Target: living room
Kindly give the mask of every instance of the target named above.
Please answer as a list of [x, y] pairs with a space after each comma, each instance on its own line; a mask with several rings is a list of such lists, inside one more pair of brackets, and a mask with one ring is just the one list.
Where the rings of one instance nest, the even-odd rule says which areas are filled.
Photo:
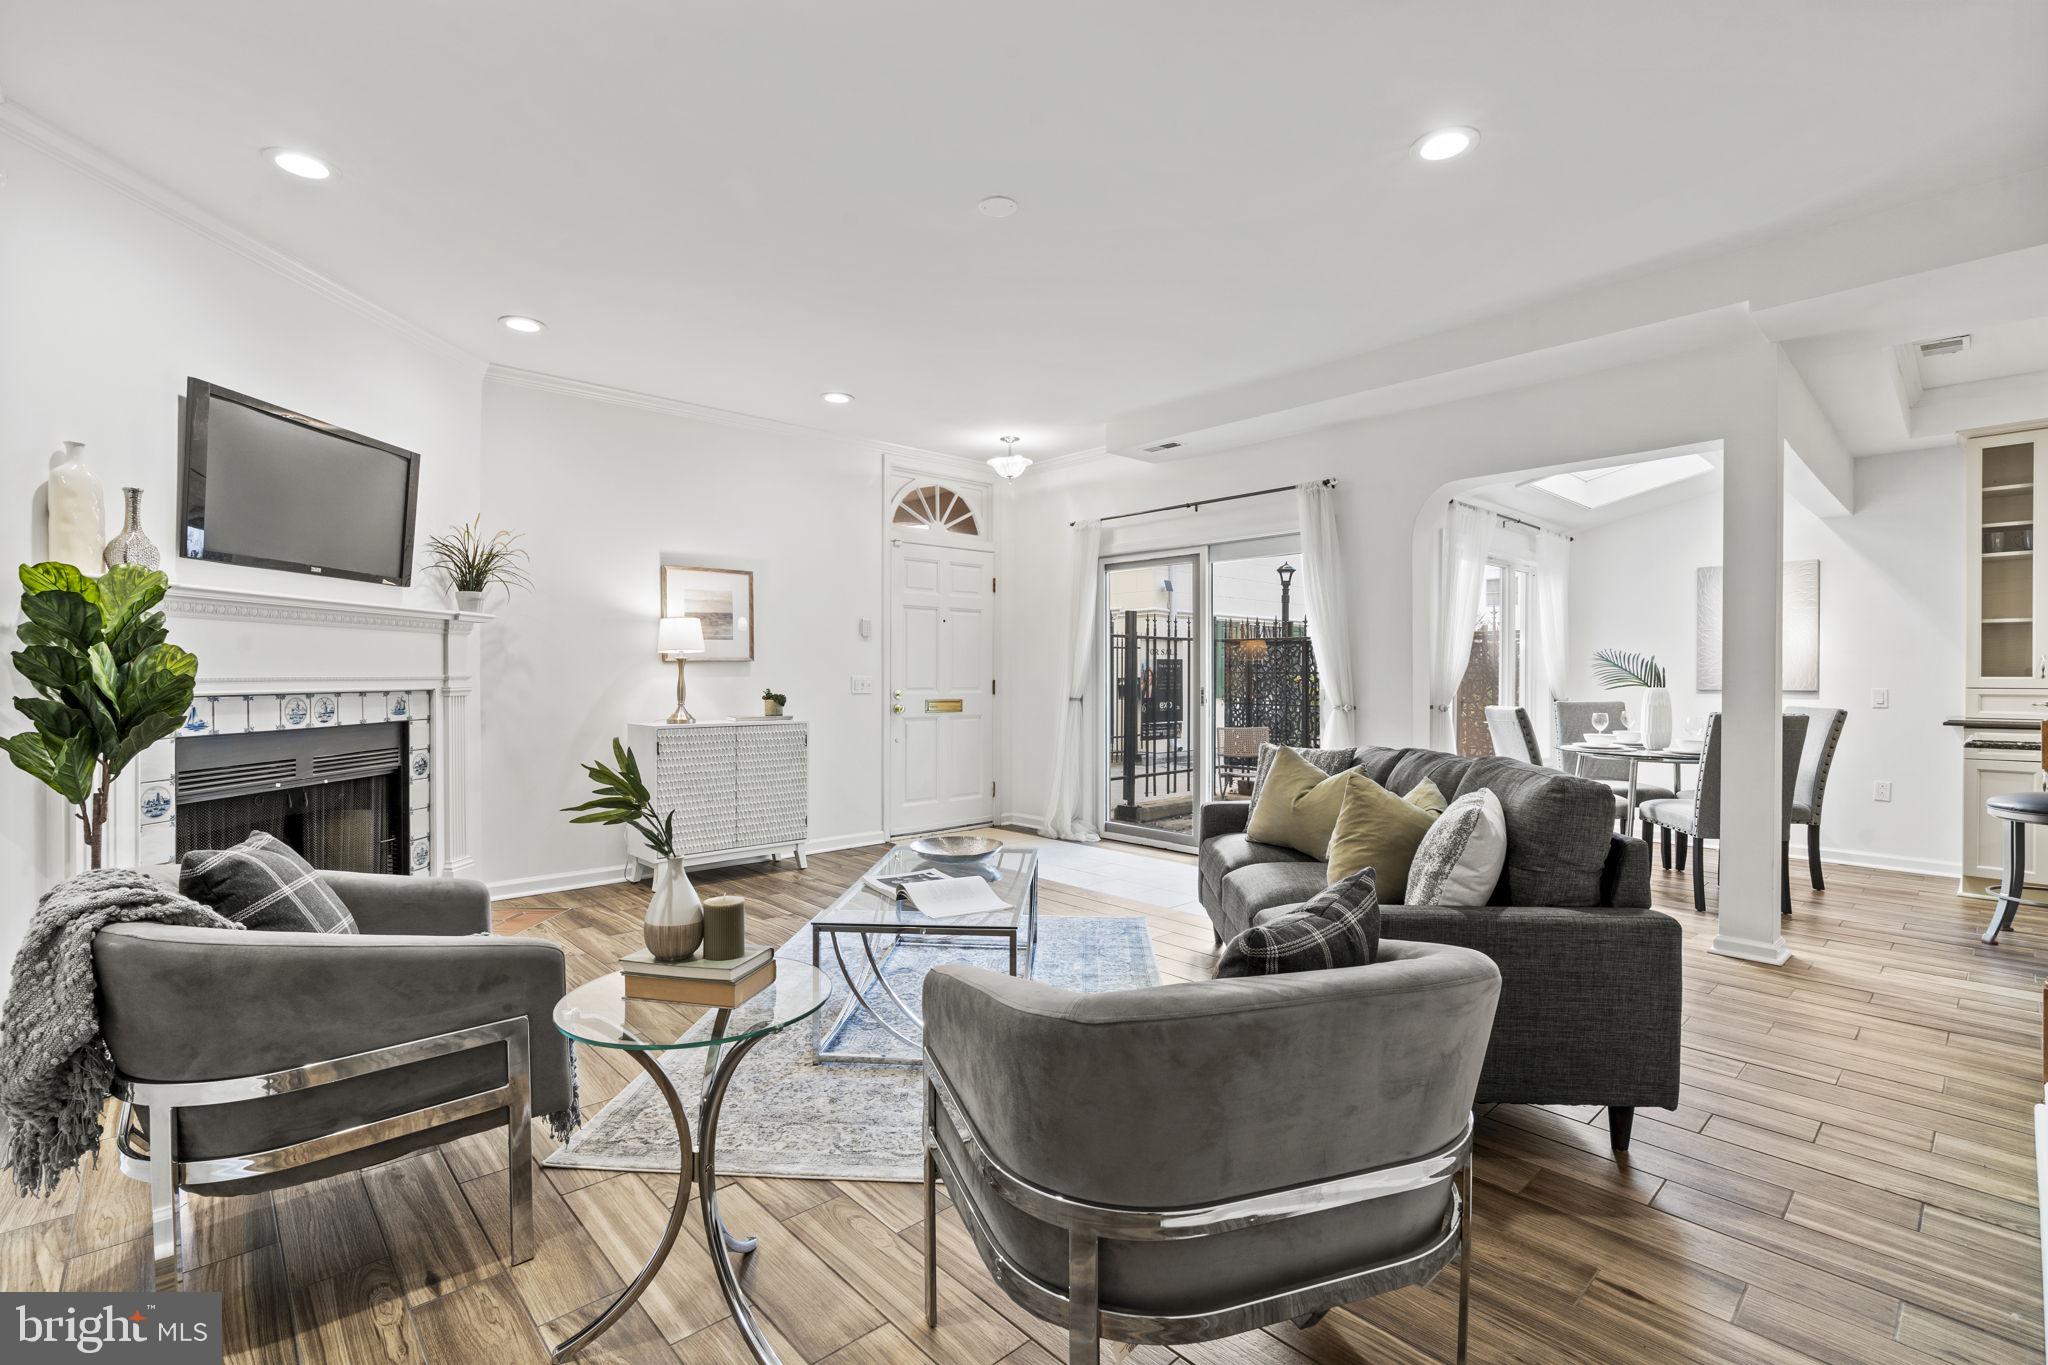
[[[2030, 499], [2048, 424], [2048, 25], [2031, 6], [1745, 5], [1714, 16], [1609, 5], [1080, 7], [551, 11], [128, 5], [0, 5], [0, 551], [22, 569], [0, 796], [0, 954], [14, 964], [0, 1068], [13, 1185], [0, 1199], [0, 1286], [51, 1320], [193, 1319], [214, 1359], [767, 1361], [1553, 1359], [2039, 1359], [2043, 1340], [2037, 1169], [2048, 860]], [[1542, 491], [1684, 457], [1690, 480], [1593, 508]]]

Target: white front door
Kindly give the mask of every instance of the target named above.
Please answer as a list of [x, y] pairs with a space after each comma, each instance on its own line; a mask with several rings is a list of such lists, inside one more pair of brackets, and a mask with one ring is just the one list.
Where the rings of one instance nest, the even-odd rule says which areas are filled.
[[895, 541], [890, 548], [890, 737], [889, 832], [893, 835], [986, 823], [994, 818], [993, 769], [993, 552]]

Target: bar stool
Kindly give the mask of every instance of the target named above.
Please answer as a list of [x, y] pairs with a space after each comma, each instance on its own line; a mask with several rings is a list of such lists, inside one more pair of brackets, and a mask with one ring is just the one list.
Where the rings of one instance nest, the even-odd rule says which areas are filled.
[[1994, 912], [1989, 925], [1981, 938], [1985, 944], [1995, 945], [2000, 932], [2014, 923], [2019, 906], [2048, 908], [2048, 902], [2024, 899], [2028, 826], [2048, 824], [2048, 792], [2024, 792], [1991, 797], [1986, 801], [1987, 814], [2009, 823], [2002, 888], [1995, 896]]

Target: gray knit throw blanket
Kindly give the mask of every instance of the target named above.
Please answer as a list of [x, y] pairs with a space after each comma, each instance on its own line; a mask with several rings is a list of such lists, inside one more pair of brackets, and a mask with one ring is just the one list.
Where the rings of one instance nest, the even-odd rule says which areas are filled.
[[100, 1032], [92, 948], [95, 933], [108, 924], [143, 921], [232, 930], [242, 927], [136, 870], [107, 869], [88, 872], [55, 887], [41, 898], [13, 964], [11, 987], [0, 1016], [0, 1159], [23, 1194], [44, 1197], [86, 1156], [99, 1150], [103, 1102], [110, 1092], [114, 1067]]

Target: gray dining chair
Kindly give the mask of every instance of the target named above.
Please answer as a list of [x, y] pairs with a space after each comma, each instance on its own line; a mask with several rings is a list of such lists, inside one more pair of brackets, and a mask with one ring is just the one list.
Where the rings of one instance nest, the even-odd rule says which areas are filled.
[[[1561, 700], [1554, 703], [1554, 732], [1559, 768], [1576, 775], [1605, 783], [1615, 795], [1617, 825], [1625, 835], [1631, 823], [1639, 824], [1639, 837], [1650, 838], [1641, 810], [1648, 801], [1674, 798], [1678, 794], [1674, 787], [1639, 781], [1636, 789], [1637, 811], [1627, 811], [1628, 761], [1565, 753], [1562, 745], [1582, 741], [1584, 734], [1593, 733], [1592, 714], [1605, 711], [1610, 717], [1609, 732], [1627, 728], [1628, 714], [1621, 700], [1583, 702]], [[1542, 763], [1540, 756], [1528, 761]]]
[[1169, 1345], [1213, 1340], [1288, 1321], [1307, 1327], [1333, 1307], [1429, 1280], [1454, 1259], [1460, 1261], [1457, 1359], [1465, 1360], [1470, 1280], [1473, 1105], [1501, 986], [1494, 961], [1469, 948], [1382, 939], [1375, 964], [1088, 994], [961, 965], [936, 967], [925, 982], [925, 1321], [937, 1326], [936, 1182], [941, 1179], [992, 1279], [1028, 1313], [1067, 1330], [1069, 1365], [1094, 1365], [1102, 1339]]
[[1524, 707], [1486, 706], [1484, 713], [1495, 756], [1510, 758], [1533, 765], [1541, 765], [1540, 750], [1533, 724]]
[[[1698, 913], [1707, 909], [1703, 853], [1705, 840], [1721, 838], [1722, 779], [1721, 770], [1722, 718], [1717, 712], [1709, 717], [1695, 787], [1682, 796], [1645, 802], [1643, 812], [1650, 825], [1674, 831], [1679, 869], [1683, 872], [1690, 844], [1695, 908]], [[1808, 716], [1789, 712], [1782, 717], [1784, 755], [1779, 809], [1789, 818], [1808, 725]], [[1789, 867], [1789, 832], [1781, 833], [1781, 914], [1791, 914]]]
[[1846, 721], [1846, 711], [1841, 708], [1787, 708], [1787, 713], [1807, 716], [1809, 724], [1801, 754], [1789, 818], [1792, 825], [1805, 825], [1807, 838], [1807, 861], [1811, 886], [1816, 890], [1825, 890], [1821, 858], [1821, 818], [1827, 780]]

